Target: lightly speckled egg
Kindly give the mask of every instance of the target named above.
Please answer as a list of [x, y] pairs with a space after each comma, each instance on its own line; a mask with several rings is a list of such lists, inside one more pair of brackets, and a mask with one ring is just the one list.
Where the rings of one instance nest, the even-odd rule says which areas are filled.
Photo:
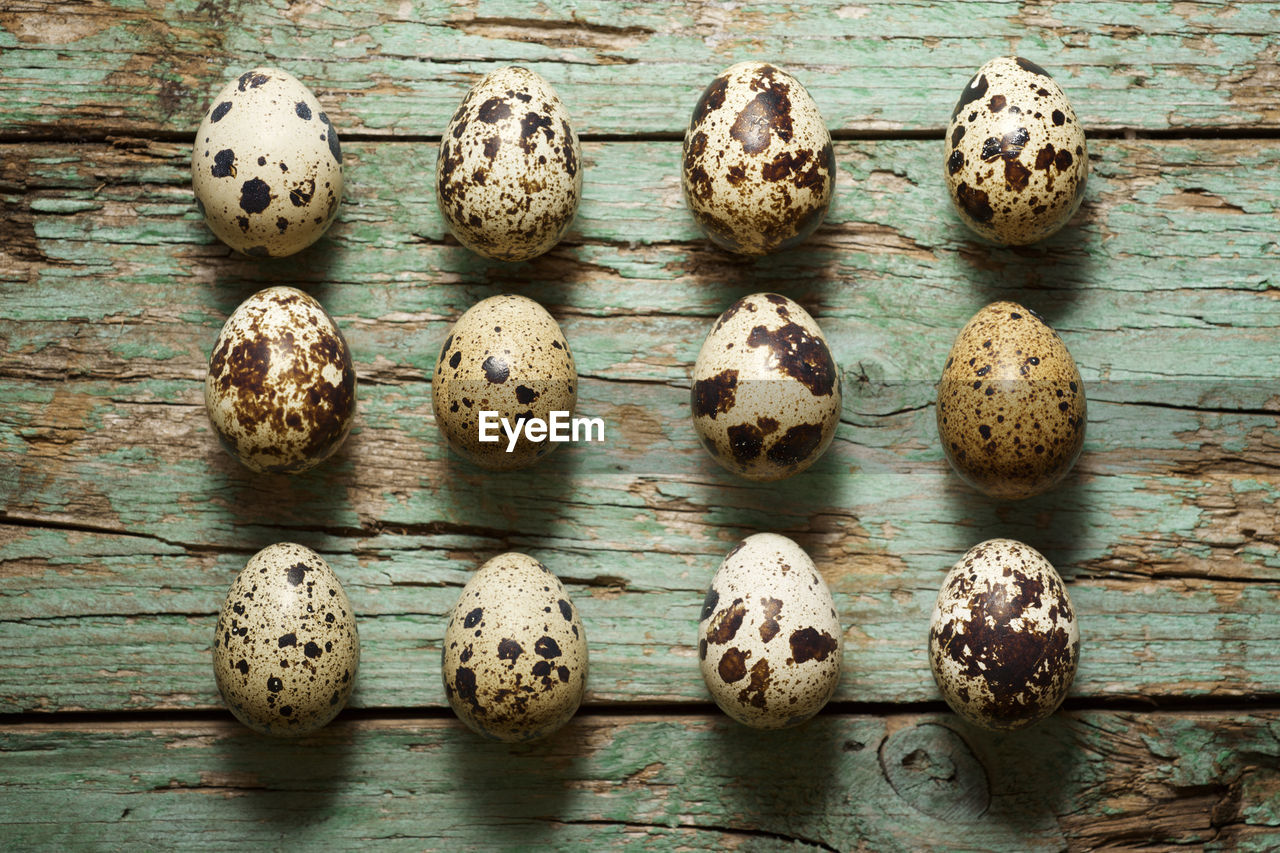
[[283, 70], [263, 67], [250, 70], [230, 82], [216, 95], [197, 132], [192, 157], [192, 181], [197, 204], [214, 234], [233, 249], [258, 257], [281, 257], [297, 253], [323, 236], [338, 213], [344, 186], [341, 149], [336, 131], [314, 95], [305, 85]]
[[519, 419], [548, 419], [553, 411], [564, 411], [571, 419], [576, 408], [577, 378], [575, 361], [569, 345], [555, 319], [537, 302], [522, 296], [508, 294], [490, 297], [474, 305], [457, 320], [441, 348], [432, 383], [432, 398], [436, 422], [451, 448], [465, 459], [488, 470], [512, 470], [529, 466], [559, 445], [551, 440], [531, 441], [523, 431], [513, 451], [507, 452], [509, 442], [501, 427], [489, 433], [501, 436], [497, 442], [480, 442], [480, 412], [491, 410], [514, 426]]
[[1080, 642], [1077, 621], [1064, 584], [1052, 565], [1035, 549], [1012, 539], [991, 539], [971, 548], [945, 577], [932, 616], [929, 638], [930, 665], [936, 682], [952, 710], [976, 725], [990, 730], [1011, 730], [1030, 725], [1050, 715], [1064, 699], [1077, 669]]
[[841, 376], [821, 331], [811, 316], [794, 301], [772, 292], [744, 296], [722, 313], [704, 341], [692, 371], [691, 406], [695, 427], [705, 448], [724, 468], [753, 481], [777, 481], [809, 468], [828, 449], [841, 417]]
[[682, 181], [685, 198], [695, 220], [705, 235], [724, 250], [755, 257], [791, 247], [806, 239], [823, 222], [831, 202], [836, 175], [835, 160], [830, 134], [814, 101], [803, 86], [789, 73], [767, 62], [747, 61], [728, 67], [707, 86], [696, 105], [684, 139]]
[[310, 469], [332, 455], [344, 443], [354, 420], [356, 405], [356, 375], [346, 340], [334, 321], [314, 298], [295, 288], [279, 286], [261, 290], [245, 300], [224, 324], [213, 349], [205, 385], [205, 400], [210, 420], [224, 448], [251, 469], [259, 472], [296, 473]]
[[980, 236], [1004, 245], [1023, 245], [1036, 242], [1058, 231], [1073, 217], [1083, 199], [1088, 173], [1088, 155], [1084, 132], [1066, 95], [1044, 69], [1022, 57], [997, 57], [981, 67], [964, 89], [954, 109], [945, 139], [944, 170], [951, 198], [964, 223]]
[[315, 551], [294, 543], [277, 543], [257, 552], [235, 579], [222, 606], [214, 639], [213, 660], [216, 683], [225, 703], [240, 721], [256, 731], [271, 735], [298, 736], [314, 732], [332, 720], [346, 704], [353, 688], [360, 657], [360, 643], [352, 607], [335, 573]]
[[761, 532], [743, 539], [728, 553], [717, 570], [704, 600], [699, 626], [699, 658], [703, 678], [718, 706], [732, 718], [753, 728], [774, 729], [797, 725], [813, 716], [829, 701], [839, 681], [842, 659], [842, 630], [830, 591], [807, 553], [789, 537]]
[[951, 467], [970, 485], [993, 498], [1021, 499], [1045, 492], [1060, 482], [1074, 465], [1083, 448], [1087, 416], [1085, 396], [1079, 370], [1061, 338], [1038, 314], [1012, 301], [997, 301], [980, 310], [957, 335], [945, 364], [937, 393], [936, 418], [940, 439]]
[[442, 671], [445, 692], [454, 712], [472, 731], [495, 740], [518, 742], [543, 738], [563, 726], [576, 712], [584, 694], [588, 670], [588, 651], [584, 629], [577, 611], [559, 579], [535, 558], [509, 551], [488, 561], [467, 582], [451, 615], [443, 640]]
[[471, 88], [443, 133], [436, 171], [438, 204], [451, 232], [464, 246], [481, 255], [504, 261], [524, 261], [545, 253], [561, 240], [575, 217], [582, 191], [581, 149], [564, 104], [549, 83], [538, 74], [525, 68], [513, 66], [492, 71]]

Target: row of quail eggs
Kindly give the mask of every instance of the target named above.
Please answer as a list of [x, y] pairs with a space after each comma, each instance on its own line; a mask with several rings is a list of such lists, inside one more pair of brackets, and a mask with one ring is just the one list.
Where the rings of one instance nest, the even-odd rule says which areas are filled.
[[[682, 189], [693, 219], [712, 242], [733, 253], [756, 257], [792, 247], [810, 236], [825, 219], [833, 196], [836, 162], [831, 137], [815, 102], [795, 76], [769, 62], [747, 61], [728, 67], [705, 88], [695, 106], [682, 148]], [[212, 231], [232, 249], [257, 257], [285, 257], [314, 244], [335, 220], [344, 189], [341, 148], [336, 130], [311, 90], [279, 68], [254, 68], [231, 81], [216, 95], [197, 132], [191, 163], [196, 203]], [[470, 89], [444, 128], [435, 168], [438, 209], [458, 242], [483, 256], [505, 261], [529, 260], [554, 248], [571, 226], [582, 195], [583, 173], [580, 144], [564, 103], [546, 79], [526, 68], [511, 66], [492, 71]], [[1043, 239], [1063, 227], [1080, 207], [1089, 170], [1084, 132], [1067, 97], [1044, 69], [1022, 57], [999, 57], [982, 66], [962, 92], [947, 128], [943, 172], [959, 218], [979, 235], [1003, 245], [1024, 245]]]
[[[730, 251], [755, 256], [796, 245], [819, 227], [830, 203], [836, 170], [830, 136], [812, 99], [796, 79], [771, 63], [747, 62], [726, 69], [701, 94], [684, 142], [682, 184], [693, 218], [712, 241]], [[1053, 487], [1073, 465], [1083, 444], [1086, 405], [1077, 368], [1058, 335], [1033, 311], [1002, 301], [983, 308], [958, 334], [938, 385], [937, 423], [945, 454], [962, 479], [993, 497], [1020, 499]], [[306, 86], [279, 69], [255, 69], [233, 80], [215, 99], [198, 132], [192, 166], [197, 203], [216, 235], [247, 255], [276, 257], [291, 254], [319, 239], [336, 215], [343, 188], [340, 144], [332, 124]], [[717, 463], [749, 480], [773, 481], [801, 473], [824, 453], [840, 420], [840, 373], [818, 325], [801, 306], [779, 294], [753, 294], [735, 302], [712, 325], [693, 368], [691, 406], [698, 436]], [[960, 714], [989, 727], [1008, 728], [1034, 721], [1056, 708], [1070, 683], [1078, 655], [1078, 632], [1064, 585], [1042, 555], [1013, 540], [991, 540], [966, 553], [942, 585], [929, 634], [930, 664], [946, 699]], [[458, 242], [486, 256], [512, 261], [535, 257], [558, 243], [575, 216], [582, 183], [580, 149], [563, 104], [543, 78], [523, 68], [505, 68], [487, 76], [468, 93], [443, 134], [437, 166], [438, 205]], [[256, 471], [298, 472], [313, 467], [341, 447], [355, 416], [355, 373], [343, 334], [316, 300], [293, 288], [269, 288], [245, 300], [224, 326], [211, 357], [205, 397], [216, 433], [227, 449]], [[712, 579], [700, 623], [699, 656], [708, 687], [725, 712], [748, 724], [771, 727], [798, 723], [822, 708], [839, 681], [841, 630], [827, 586], [804, 551], [786, 537], [759, 533], [735, 547]], [[223, 695], [240, 718], [264, 731], [301, 733], [331, 720], [350, 692], [360, 649], [349, 602], [323, 559], [299, 546], [280, 544], [257, 554], [234, 584], [219, 620], [214, 666]], [[1079, 206], [1088, 169], [1083, 133], [1064, 94], [1041, 68], [1021, 58], [1004, 57], [986, 64], [965, 88], [948, 127], [945, 175], [961, 219], [982, 236], [1008, 244], [1032, 243], [1063, 226]], [[521, 440], [514, 454], [478, 441], [477, 411], [495, 409], [512, 421], [575, 408], [577, 375], [569, 345], [552, 316], [532, 300], [507, 294], [477, 303], [458, 320], [442, 347], [432, 384], [435, 416], [451, 449], [484, 468], [507, 469], [529, 465], [556, 445]], [[455, 613], [446, 634], [443, 677], [452, 706], [477, 731], [513, 740], [542, 735], [566, 721], [582, 698], [587, 653], [579, 619], [554, 575], [524, 555], [502, 555], [474, 576], [457, 607], [493, 586], [510, 590], [524, 572], [552, 593], [575, 640], [545, 634], [525, 644], [504, 635], [475, 659], [488, 659], [491, 691], [521, 700], [486, 722], [481, 711], [492, 708], [471, 659], [484, 642], [483, 606]], [[551, 725], [530, 711], [538, 683], [558, 696]], [[272, 615], [308, 622], [315, 637], [272, 621]], [[332, 607], [316, 609], [312, 596], [322, 586]], [[541, 618], [530, 604], [526, 628]]]

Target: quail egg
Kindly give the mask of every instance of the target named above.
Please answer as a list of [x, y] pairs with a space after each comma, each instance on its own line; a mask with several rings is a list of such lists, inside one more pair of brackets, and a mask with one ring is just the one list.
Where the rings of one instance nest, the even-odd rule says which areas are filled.
[[[441, 349], [432, 383], [432, 396], [436, 422], [452, 449], [467, 460], [488, 470], [512, 470], [529, 466], [559, 445], [549, 435], [536, 442], [521, 425], [536, 420], [549, 423], [553, 412], [566, 413], [559, 417], [572, 418], [576, 406], [577, 378], [575, 362], [568, 343], [553, 317], [539, 304], [521, 295], [492, 296], [472, 306], [453, 326]], [[519, 434], [513, 445], [509, 435]]]
[[198, 130], [192, 155], [192, 180], [197, 205], [214, 234], [233, 249], [258, 257], [280, 257], [294, 254], [320, 239], [337, 215], [344, 188], [341, 150], [336, 130], [310, 90], [293, 76], [277, 68], [254, 68], [228, 83], [215, 97]]
[[588, 672], [588, 649], [580, 617], [559, 579], [535, 558], [512, 552], [497, 556], [480, 567], [463, 588], [443, 637], [442, 672], [445, 692], [452, 709], [469, 728], [486, 737], [509, 742], [528, 741], [547, 736], [566, 724], [581, 704]]
[[831, 137], [817, 107], [803, 86], [791, 74], [767, 62], [747, 61], [728, 67], [706, 87], [695, 108], [684, 139], [682, 182], [685, 199], [700, 229], [718, 246], [734, 253], [758, 256], [795, 246], [813, 233], [825, 218], [832, 198], [836, 172]]
[[728, 553], [715, 573], [705, 598], [699, 625], [699, 660], [704, 681], [719, 707], [733, 719], [754, 728], [775, 729], [796, 725], [812, 717], [829, 701], [839, 681], [842, 659], [842, 631], [830, 591], [807, 553], [789, 537], [761, 532], [743, 539]]
[[1050, 563], [1033, 548], [1012, 539], [991, 539], [971, 548], [945, 577], [933, 612], [929, 637], [930, 666], [937, 683], [951, 709], [976, 725], [990, 730], [1009, 730], [1027, 726], [1051, 714], [1062, 702], [1075, 676], [1079, 655], [1079, 629], [1064, 583]]
[[696, 430], [705, 448], [724, 468], [753, 481], [777, 481], [807, 469], [825, 452], [834, 437], [841, 413], [841, 382], [839, 371], [817, 322], [799, 305], [785, 296], [760, 292], [741, 298], [720, 315], [703, 343], [692, 372], [691, 406]]
[[464, 246], [486, 257], [507, 261], [524, 261], [545, 253], [561, 240], [576, 215], [582, 191], [581, 150], [564, 105], [552, 86], [535, 72], [514, 65], [491, 72], [473, 86], [443, 132], [436, 170], [438, 204], [451, 232]]
[[347, 342], [333, 320], [312, 296], [291, 287], [272, 287], [257, 292], [242, 303], [224, 325], [214, 346], [205, 385], [205, 401], [212, 425], [225, 449], [254, 471], [296, 473], [310, 469], [333, 454], [344, 443], [354, 420], [356, 404], [356, 376]]
[[936, 419], [945, 454], [953, 469], [970, 485], [989, 496], [1004, 499], [1020, 499], [1042, 493], [1060, 482], [1074, 465], [1083, 448], [1086, 420], [1086, 400], [1078, 368], [1060, 337], [1038, 314], [1014, 302], [999, 301], [986, 306], [968, 322], [955, 339], [938, 385]]
[[277, 543], [257, 552], [235, 579], [221, 608], [214, 637], [213, 658], [216, 683], [225, 703], [240, 721], [256, 731], [272, 735], [301, 736], [323, 727], [341, 711], [351, 694], [359, 663], [360, 643], [352, 608], [340, 582], [326, 562], [313, 550], [293, 543]]
[[980, 236], [1007, 246], [1034, 243], [1058, 231], [1072, 218], [1082, 202], [1088, 173], [1088, 155], [1084, 132], [1066, 95], [1043, 68], [1024, 58], [1008, 56], [996, 58], [982, 66], [964, 89], [952, 113], [945, 142], [945, 176], [952, 200], [963, 222]]

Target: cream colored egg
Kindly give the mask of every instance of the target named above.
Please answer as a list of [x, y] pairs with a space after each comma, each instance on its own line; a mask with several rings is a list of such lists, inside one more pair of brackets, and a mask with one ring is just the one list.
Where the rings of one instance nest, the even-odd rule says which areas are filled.
[[1072, 468], [1083, 449], [1087, 416], [1086, 398], [1078, 368], [1060, 337], [1038, 314], [1012, 301], [992, 302], [976, 314], [956, 336], [938, 385], [936, 417], [940, 440], [952, 468], [971, 486], [995, 498], [1018, 499], [1040, 494], [1058, 484]]
[[703, 679], [720, 709], [736, 720], [754, 728], [773, 729], [796, 725], [812, 717], [829, 701], [839, 681], [842, 659], [842, 630], [830, 591], [808, 555], [793, 540], [777, 534], [763, 533], [749, 536], [730, 551], [717, 570], [705, 598], [699, 625], [699, 657]]
[[258, 257], [283, 257], [304, 249], [322, 236], [337, 216], [344, 188], [341, 150], [336, 131], [312, 92], [293, 76], [278, 68], [261, 67], [247, 72], [228, 83], [214, 98], [198, 130], [192, 155], [192, 181], [197, 204], [214, 235], [236, 250]]
[[356, 405], [356, 375], [346, 341], [336, 324], [314, 298], [294, 288], [272, 286], [247, 298], [225, 323], [214, 346], [205, 383], [205, 401], [210, 420], [224, 448], [255, 472], [296, 473], [310, 469], [332, 455], [345, 441], [354, 420]]
[[[511, 424], [536, 418], [547, 422], [555, 411], [570, 419], [576, 407], [577, 385], [576, 365], [568, 343], [554, 318], [539, 304], [525, 297], [507, 294], [483, 299], [462, 315], [448, 334], [438, 358], [432, 383], [432, 398], [436, 422], [451, 448], [465, 459], [489, 470], [512, 470], [529, 466], [559, 445], [549, 438], [535, 442], [523, 430], [513, 449], [500, 422]], [[482, 414], [488, 412], [488, 435], [501, 437], [491, 442], [481, 441]]]
[[811, 316], [795, 302], [779, 294], [759, 293], [741, 298], [721, 314], [704, 341], [692, 372], [691, 406], [695, 427], [705, 448], [724, 468], [754, 481], [776, 481], [806, 470], [825, 452], [834, 437], [841, 413], [841, 376], [821, 330]]
[[353, 688], [360, 657], [360, 643], [352, 607], [339, 580], [325, 561], [311, 549], [290, 542], [267, 546], [252, 557], [233, 582], [219, 614], [213, 645], [214, 674], [222, 699], [241, 722], [261, 733], [283, 736], [298, 736], [311, 733], [329, 723], [344, 707]]
[[442, 658], [444, 690], [454, 712], [472, 730], [489, 738], [511, 742], [534, 740], [549, 735], [569, 721], [581, 703], [588, 673], [588, 648], [580, 617], [559, 579], [541, 563], [525, 554], [510, 552], [487, 561], [464, 586], [445, 631]]
[[1044, 69], [1021, 57], [1007, 56], [993, 59], [978, 70], [962, 93], [954, 109], [946, 134], [944, 167], [947, 184], [954, 205], [967, 226], [984, 238], [1006, 245], [1031, 244], [1056, 232], [1072, 218], [1083, 200], [1088, 172], [1088, 155], [1085, 134], [1066, 95]]
[[683, 142], [682, 186], [688, 207], [701, 230], [722, 249], [746, 255], [761, 255], [792, 247], [807, 238], [825, 219], [833, 194], [836, 171], [831, 137], [816, 105], [804, 87], [792, 75], [768, 62], [746, 61], [727, 68], [706, 87], [695, 108]]
[[929, 638], [930, 664], [937, 684], [951, 708], [974, 724], [994, 731], [1025, 727], [1051, 714], [1061, 703], [1073, 680], [1078, 664], [1080, 640], [1076, 616], [1065, 587], [1056, 570], [1039, 552], [1019, 541], [993, 538], [970, 549], [945, 577], [932, 616]]
[[559, 242], [574, 220], [582, 192], [581, 149], [565, 106], [551, 85], [535, 72], [514, 65], [491, 72], [473, 86], [443, 132], [436, 170], [438, 204], [451, 232], [466, 247], [482, 255], [504, 261], [523, 261], [545, 253]]

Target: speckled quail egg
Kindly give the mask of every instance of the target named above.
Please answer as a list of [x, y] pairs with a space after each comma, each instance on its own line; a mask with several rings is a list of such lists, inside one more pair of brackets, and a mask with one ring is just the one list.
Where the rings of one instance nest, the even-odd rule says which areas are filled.
[[[564, 418], [572, 418], [576, 406], [577, 378], [575, 362], [568, 343], [554, 318], [541, 305], [526, 297], [508, 294], [488, 298], [472, 306], [454, 325], [444, 343], [437, 362], [432, 385], [432, 398], [436, 422], [453, 451], [477, 465], [490, 470], [512, 470], [529, 466], [559, 445], [548, 436], [535, 442], [519, 424], [537, 419], [548, 423], [553, 412], [565, 412]], [[520, 432], [515, 447], [511, 447], [507, 429]], [[493, 440], [481, 442], [482, 427]]]
[[823, 222], [831, 202], [836, 175], [835, 160], [830, 135], [816, 105], [804, 87], [789, 73], [767, 62], [747, 61], [728, 67], [707, 86], [696, 105], [684, 139], [682, 181], [685, 198], [694, 218], [705, 235], [724, 250], [755, 257], [791, 247], [806, 239]]
[[543, 254], [558, 243], [572, 224], [580, 201], [582, 186], [580, 145], [565, 106], [551, 85], [537, 73], [514, 65], [491, 72], [473, 86], [443, 132], [436, 170], [438, 204], [451, 232], [466, 247], [482, 255], [504, 261], [524, 261]]
[[705, 448], [724, 467], [753, 481], [776, 481], [805, 470], [825, 452], [834, 437], [841, 413], [841, 379], [820, 327], [802, 307], [784, 296], [761, 292], [741, 298], [721, 314], [702, 345], [692, 373], [691, 407], [695, 426]]
[[936, 413], [939, 436], [949, 463], [967, 483], [991, 497], [1020, 500], [1043, 492], [1060, 482], [1075, 464], [1083, 447], [1086, 423], [1086, 400], [1078, 368], [1060, 337], [1038, 314], [1014, 302], [999, 301], [986, 306], [965, 325], [954, 341], [938, 386]]
[[1033, 548], [1012, 539], [991, 539], [971, 548], [945, 577], [933, 612], [929, 637], [930, 664], [936, 681], [951, 709], [974, 724], [992, 730], [1010, 730], [1027, 726], [1051, 714], [1062, 702], [1075, 676], [1079, 655], [1079, 632], [1075, 614], [1062, 580], [1051, 564]]
[[335, 322], [312, 296], [291, 287], [271, 287], [253, 294], [238, 307], [224, 325], [214, 346], [205, 385], [205, 401], [212, 425], [225, 449], [255, 472], [297, 473], [313, 467], [333, 454], [344, 443], [354, 420], [356, 405], [356, 376], [348, 346]]
[[192, 177], [196, 203], [214, 234], [233, 249], [258, 257], [279, 257], [295, 254], [322, 237], [338, 213], [344, 186], [341, 151], [336, 130], [310, 90], [293, 76], [277, 68], [254, 68], [227, 84], [215, 97], [198, 130], [192, 155]]
[[807, 553], [789, 537], [761, 532], [743, 539], [727, 554], [715, 574], [705, 598], [699, 625], [699, 657], [703, 679], [720, 709], [736, 720], [753, 728], [776, 729], [799, 724], [816, 714], [831, 698], [839, 681], [842, 659], [842, 631], [830, 591]]
[[486, 737], [509, 742], [528, 741], [547, 736], [568, 722], [582, 702], [588, 671], [588, 649], [580, 617], [559, 579], [535, 558], [512, 552], [499, 555], [482, 565], [463, 588], [444, 634], [442, 665], [444, 689], [453, 711], [470, 729]]
[[340, 582], [327, 563], [313, 550], [293, 543], [277, 543], [257, 552], [234, 580], [218, 616], [212, 656], [217, 685], [224, 702], [241, 722], [257, 731], [272, 735], [297, 736], [311, 733], [329, 723], [346, 704], [354, 684], [360, 657], [360, 643], [352, 608]]
[[1043, 69], [1022, 57], [997, 57], [981, 67], [964, 89], [952, 113], [945, 142], [945, 176], [952, 200], [964, 223], [984, 238], [1006, 245], [1025, 245], [1042, 239], [1061, 229], [1074, 216], [1083, 198], [1088, 172], [1088, 155], [1084, 132], [1066, 95]]

